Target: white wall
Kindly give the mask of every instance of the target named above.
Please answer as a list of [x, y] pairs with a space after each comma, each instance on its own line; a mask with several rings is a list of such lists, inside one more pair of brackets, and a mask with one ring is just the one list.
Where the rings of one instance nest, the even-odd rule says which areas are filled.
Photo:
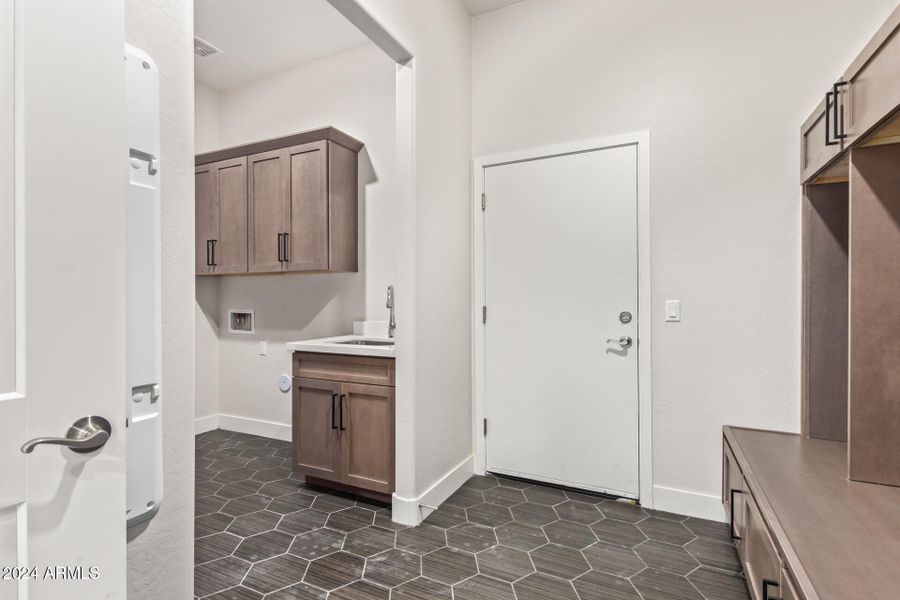
[[[414, 55], [413, 81], [415, 133], [413, 170], [403, 176], [412, 187], [413, 204], [402, 208], [398, 217], [398, 286], [398, 354], [397, 373], [398, 443], [413, 450], [398, 453], [397, 495], [413, 500], [472, 454], [470, 341], [471, 241], [469, 232], [470, 130], [470, 19], [459, 1], [413, 2], [402, 0], [359, 0], [359, 4]], [[413, 428], [411, 439], [405, 439], [407, 426]], [[443, 500], [433, 496], [431, 503]]]
[[128, 561], [128, 599], [133, 600], [168, 598], [191, 598], [193, 593], [194, 401], [194, 290], [193, 131], [193, 5], [189, 0], [169, 0], [163, 3], [150, 3], [139, 0], [128, 0], [126, 4], [126, 40], [148, 52], [154, 58], [160, 70], [162, 230], [162, 367], [164, 414], [163, 428], [164, 496], [159, 513], [142, 529], [129, 530]]
[[[198, 278], [197, 366], [197, 418], [217, 413], [280, 424], [283, 436], [290, 423], [290, 395], [278, 391], [277, 380], [281, 373], [290, 373], [290, 358], [283, 345], [290, 341], [350, 333], [354, 319], [387, 320], [384, 291], [394, 280], [395, 251], [393, 174], [395, 149], [394, 112], [395, 66], [374, 44], [304, 64], [219, 92], [199, 84], [197, 90], [196, 138], [198, 151], [231, 146], [330, 125], [335, 126], [367, 144], [360, 155], [360, 268], [358, 273], [318, 275], [273, 275], [246, 277]], [[254, 309], [256, 320], [255, 336], [227, 334], [228, 309]], [[259, 355], [259, 341], [268, 341], [268, 355]]]
[[[800, 352], [800, 242], [799, 125], [884, 19], [898, 0], [860, 0], [850, 9], [843, 0], [810, 0], [731, 3], [706, 0], [673, 3], [600, 0], [530, 0], [473, 19], [472, 120], [474, 156], [639, 130], [651, 130], [653, 315], [653, 427], [655, 495], [658, 507], [719, 515], [721, 425], [730, 424], [794, 431], [799, 430]], [[662, 317], [665, 298], [683, 301], [683, 323], [665, 323]]]

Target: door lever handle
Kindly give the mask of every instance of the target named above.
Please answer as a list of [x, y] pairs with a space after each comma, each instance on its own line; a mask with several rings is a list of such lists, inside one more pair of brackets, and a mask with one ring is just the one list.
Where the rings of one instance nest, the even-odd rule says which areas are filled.
[[39, 445], [59, 445], [67, 447], [76, 453], [88, 453], [103, 447], [110, 438], [111, 426], [107, 420], [101, 417], [90, 416], [79, 419], [71, 426], [63, 438], [51, 437], [35, 438], [25, 443], [21, 448], [21, 453], [30, 454]]
[[633, 344], [633, 339], [629, 336], [622, 336], [617, 339], [611, 338], [606, 340], [606, 343], [615, 343], [619, 345], [623, 349], [630, 348]]

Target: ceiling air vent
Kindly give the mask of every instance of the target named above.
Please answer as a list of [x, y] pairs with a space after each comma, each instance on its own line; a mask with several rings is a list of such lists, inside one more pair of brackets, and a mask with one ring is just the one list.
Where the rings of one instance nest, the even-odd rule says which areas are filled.
[[210, 43], [194, 35], [194, 54], [203, 58], [224, 52]]

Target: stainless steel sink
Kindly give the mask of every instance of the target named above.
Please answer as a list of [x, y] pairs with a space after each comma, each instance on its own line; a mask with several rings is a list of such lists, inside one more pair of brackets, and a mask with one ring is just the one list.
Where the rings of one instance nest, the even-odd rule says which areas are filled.
[[360, 340], [347, 340], [335, 342], [335, 343], [340, 344], [349, 345], [372, 346], [385, 347], [394, 346], [394, 341], [370, 340], [358, 339]]

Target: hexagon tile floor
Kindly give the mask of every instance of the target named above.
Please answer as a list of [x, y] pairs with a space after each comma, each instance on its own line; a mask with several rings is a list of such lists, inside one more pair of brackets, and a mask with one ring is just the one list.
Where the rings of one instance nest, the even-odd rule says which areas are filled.
[[390, 522], [390, 508], [369, 501], [309, 487], [290, 471], [290, 443], [219, 430], [196, 436], [195, 598], [210, 600], [552, 600], [747, 600], [749, 596], [725, 524], [639, 508], [627, 503], [494, 477], [473, 477], [420, 526], [409, 529]]

